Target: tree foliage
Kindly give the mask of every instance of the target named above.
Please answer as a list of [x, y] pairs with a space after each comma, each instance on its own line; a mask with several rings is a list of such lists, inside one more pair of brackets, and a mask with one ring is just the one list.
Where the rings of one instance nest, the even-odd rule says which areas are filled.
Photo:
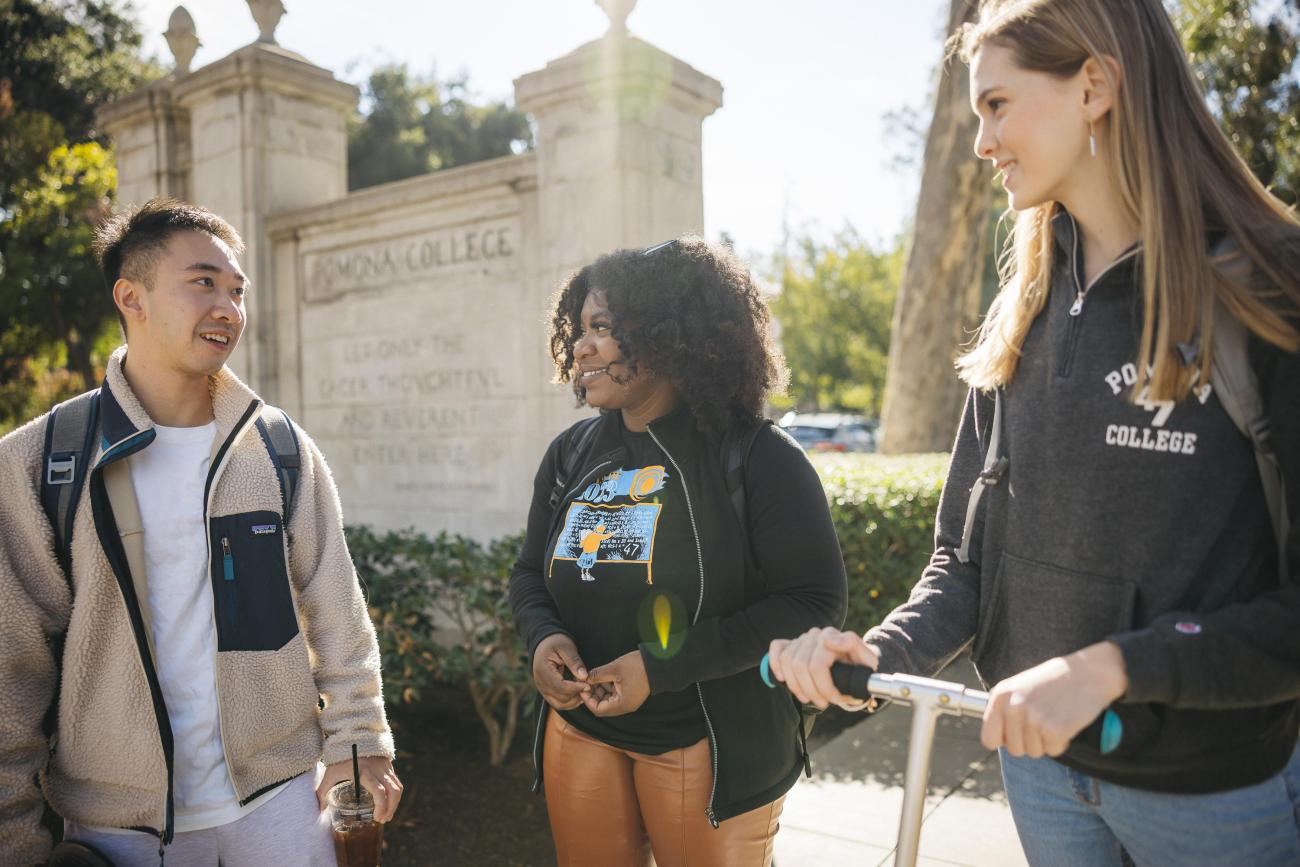
[[0, 180], [0, 210], [9, 211], [13, 204], [13, 186], [38, 172], [47, 162], [50, 153], [60, 145], [95, 140], [104, 143], [95, 126], [95, 110], [102, 105], [161, 73], [140, 57], [141, 34], [122, 3], [106, 0], [0, 0]]
[[1195, 71], [1204, 86], [1216, 117], [1257, 177], [1281, 199], [1294, 207], [1300, 202], [1300, 0], [1183, 0], [1173, 12]]
[[94, 383], [103, 354], [102, 337], [112, 325], [112, 306], [89, 250], [91, 228], [109, 209], [116, 183], [111, 154], [95, 124], [95, 109], [117, 96], [135, 89], [160, 72], [138, 56], [142, 37], [122, 3], [90, 0], [0, 0], [0, 318], [5, 324], [0, 345], [0, 432]]
[[880, 251], [861, 239], [852, 229], [845, 229], [825, 244], [806, 237], [799, 242], [799, 255], [778, 263], [781, 292], [772, 303], [791, 377], [786, 399], [773, 401], [780, 408], [791, 406], [806, 411], [841, 410], [862, 412], [875, 417], [880, 412], [889, 347], [892, 309], [903, 265], [901, 247]]
[[440, 82], [434, 77], [412, 76], [405, 64], [391, 64], [374, 69], [365, 84], [363, 104], [370, 107], [365, 114], [354, 115], [349, 124], [348, 184], [351, 190], [519, 152], [532, 146], [532, 135], [526, 117], [503, 102], [473, 103], [465, 77]]
[[434, 538], [412, 529], [379, 533], [366, 526], [346, 527], [349, 550], [367, 592], [368, 609], [377, 632], [382, 657], [384, 690], [389, 704], [417, 702], [435, 681], [465, 687], [489, 738], [489, 761], [494, 768], [504, 763], [522, 716], [531, 706], [534, 695], [526, 646], [516, 629], [508, 598], [509, 573], [523, 539], [513, 535], [482, 545], [467, 537], [440, 533]]
[[[46, 409], [49, 404], [34, 406], [13, 388], [23, 386], [53, 400], [88, 387], [95, 375], [95, 344], [112, 321], [113, 307], [90, 249], [93, 227], [108, 213], [116, 175], [109, 152], [94, 141], [54, 147], [46, 162], [32, 177], [21, 178], [8, 189], [12, 197], [11, 217], [0, 224], [0, 248], [5, 252], [0, 272], [0, 305], [8, 324], [0, 341], [0, 373], [7, 386], [0, 394], [0, 424], [6, 428]], [[59, 355], [66, 370], [50, 383], [48, 355]], [[38, 387], [43, 377], [47, 388]]]

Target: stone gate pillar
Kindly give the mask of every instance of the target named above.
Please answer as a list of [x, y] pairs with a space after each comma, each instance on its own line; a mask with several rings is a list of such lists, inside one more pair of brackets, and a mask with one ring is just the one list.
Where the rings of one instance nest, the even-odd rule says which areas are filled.
[[[346, 194], [346, 119], [356, 106], [359, 90], [274, 42], [274, 27], [284, 9], [277, 0], [248, 0], [262, 35], [257, 41], [189, 74], [179, 68], [173, 76], [106, 109], [100, 118], [119, 146], [119, 200], [135, 204], [154, 194], [176, 195], [212, 210], [233, 224], [248, 245], [241, 262], [253, 285], [248, 302], [249, 326], [231, 359], [231, 366], [268, 400], [278, 400], [276, 376], [275, 311], [269, 243], [264, 224], [270, 215], [338, 199]], [[168, 148], [167, 133], [178, 143]]]
[[[701, 164], [702, 122], [723, 104], [721, 83], [627, 32], [625, 21], [634, 3], [623, 2], [620, 10], [611, 14], [611, 28], [604, 38], [586, 44], [514, 82], [517, 107], [534, 116], [537, 132], [539, 217], [541, 272], [550, 287], [598, 255], [620, 248], [646, 246], [688, 232], [703, 233], [703, 198]], [[572, 417], [560, 406], [555, 420]]]

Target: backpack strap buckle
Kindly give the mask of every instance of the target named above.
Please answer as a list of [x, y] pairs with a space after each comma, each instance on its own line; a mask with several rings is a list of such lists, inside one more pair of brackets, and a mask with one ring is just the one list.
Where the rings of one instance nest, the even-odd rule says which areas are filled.
[[69, 485], [74, 482], [76, 475], [76, 454], [71, 452], [61, 452], [56, 454], [51, 454], [47, 462], [46, 471], [46, 485]]
[[999, 484], [1009, 465], [1009, 459], [1005, 456], [1000, 456], [993, 464], [979, 474], [979, 479], [983, 481], [986, 486], [995, 486]]

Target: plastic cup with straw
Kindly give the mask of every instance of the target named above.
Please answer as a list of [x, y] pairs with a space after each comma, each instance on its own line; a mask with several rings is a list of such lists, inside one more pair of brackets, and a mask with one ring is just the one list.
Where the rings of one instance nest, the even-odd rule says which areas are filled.
[[374, 820], [374, 802], [370, 794], [361, 788], [358, 749], [355, 742], [352, 746], [352, 765], [353, 775], [351, 781], [342, 781], [330, 791], [328, 799], [336, 856], [339, 867], [377, 867], [382, 849], [383, 826]]

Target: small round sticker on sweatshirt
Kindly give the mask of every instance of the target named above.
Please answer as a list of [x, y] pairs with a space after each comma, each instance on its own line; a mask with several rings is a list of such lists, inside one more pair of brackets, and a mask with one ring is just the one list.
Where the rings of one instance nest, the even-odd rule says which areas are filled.
[[1202, 627], [1199, 623], [1188, 621], [1180, 621], [1175, 624], [1175, 628], [1179, 633], [1187, 635], [1196, 635], [1202, 633]]

